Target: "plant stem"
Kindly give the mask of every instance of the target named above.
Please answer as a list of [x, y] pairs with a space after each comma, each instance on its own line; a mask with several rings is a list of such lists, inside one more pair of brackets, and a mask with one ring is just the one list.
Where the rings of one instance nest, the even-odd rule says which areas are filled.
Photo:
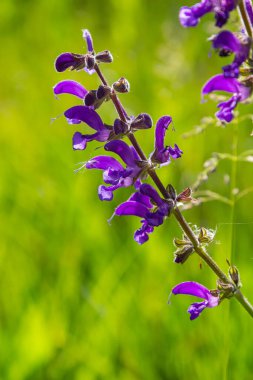
[[[193, 245], [195, 251], [206, 263], [224, 284], [233, 284], [223, 271], [219, 267], [216, 263], [207, 252], [203, 246], [199, 244], [198, 240], [190, 226], [178, 208], [179, 207], [174, 207], [173, 213], [176, 219], [183, 231], [187, 236]], [[127, 114], [123, 106], [117, 96], [115, 92], [111, 92], [110, 97], [121, 120], [126, 122], [128, 118]], [[148, 171], [150, 176], [163, 196], [168, 199], [169, 195], [165, 187], [156, 173], [155, 169], [151, 168]], [[253, 317], [253, 307], [240, 291], [241, 290], [237, 290], [234, 296], [241, 304], [249, 314]], [[146, 156], [138, 142], [133, 134], [129, 132], [128, 137], [133, 146], [136, 150], [142, 160], [147, 160]], [[104, 85], [108, 86], [108, 83], [97, 64], [96, 63], [95, 69], [101, 81]]]
[[252, 38], [253, 36], [253, 34], [251, 24], [249, 19], [247, 13], [245, 5], [244, 0], [241, 0], [239, 3], [238, 7], [238, 11], [243, 25], [245, 29], [246, 30], [249, 37]]

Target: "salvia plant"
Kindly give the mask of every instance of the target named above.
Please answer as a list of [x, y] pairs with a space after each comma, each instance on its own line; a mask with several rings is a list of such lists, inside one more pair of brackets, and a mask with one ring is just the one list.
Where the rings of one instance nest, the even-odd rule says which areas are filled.
[[[239, 272], [236, 266], [228, 262], [228, 274], [224, 273], [207, 251], [208, 245], [214, 240], [215, 232], [204, 227], [192, 227], [186, 220], [182, 213], [184, 209], [198, 203], [198, 199], [194, 200], [192, 194], [209, 175], [217, 166], [220, 160], [232, 157], [225, 154], [216, 154], [205, 164], [205, 168], [192, 188], [188, 187], [179, 193], [175, 189], [172, 184], [164, 185], [157, 174], [158, 169], [165, 167], [173, 160], [179, 160], [183, 153], [178, 145], [166, 145], [167, 134], [172, 122], [171, 116], [165, 115], [159, 118], [154, 127], [154, 149], [148, 155], [144, 152], [136, 136], [153, 126], [152, 118], [147, 112], [134, 116], [128, 115], [119, 98], [119, 94], [126, 93], [130, 90], [130, 83], [123, 77], [111, 84], [108, 83], [101, 69], [101, 65], [113, 63], [112, 53], [107, 50], [96, 52], [90, 32], [83, 29], [83, 36], [88, 49], [80, 54], [67, 52], [58, 56], [54, 66], [59, 73], [68, 69], [86, 72], [91, 75], [96, 74], [100, 81], [98, 88], [89, 91], [81, 84], [72, 80], [63, 80], [54, 86], [53, 91], [56, 96], [66, 93], [75, 96], [79, 104], [63, 112], [67, 122], [74, 125], [77, 130], [73, 136], [73, 150], [85, 150], [87, 145], [95, 141], [103, 143], [105, 154], [95, 156], [84, 163], [81, 168], [101, 170], [103, 183], [97, 188], [100, 201], [111, 201], [116, 190], [129, 187], [129, 198], [115, 208], [112, 218], [116, 216], [137, 216], [140, 220], [140, 227], [134, 234], [134, 240], [141, 245], [147, 242], [155, 228], [160, 227], [168, 217], [175, 217], [182, 230], [182, 237], [174, 239], [175, 250], [174, 255], [174, 263], [184, 264], [193, 254], [197, 254], [217, 276], [216, 288], [212, 290], [197, 282], [189, 281], [183, 282], [173, 287], [172, 295], [182, 294], [195, 296], [203, 300], [191, 304], [188, 310], [191, 320], [196, 319], [205, 308], [218, 307], [224, 299], [235, 298], [253, 318], [253, 307], [241, 292], [241, 284]], [[216, 27], [224, 28], [232, 12], [238, 10], [242, 24], [236, 32], [222, 29], [208, 41], [221, 57], [233, 56], [230, 64], [222, 67], [221, 72], [211, 78], [204, 84], [201, 92], [203, 97], [213, 92], [220, 91], [231, 94], [230, 98], [219, 103], [216, 118], [222, 124], [231, 123], [235, 116], [234, 110], [240, 103], [249, 102], [253, 87], [253, 51], [252, 38], [253, 16], [252, 4], [250, 0], [204, 0], [191, 6], [183, 6], [178, 14], [182, 27], [196, 27], [206, 13], [213, 13]], [[117, 114], [113, 125], [109, 125], [101, 119], [97, 110], [107, 101], [112, 101]], [[91, 134], [81, 134], [83, 122], [91, 128]], [[227, 198], [216, 194], [216, 199], [223, 200]], [[153, 181], [153, 186], [146, 182], [149, 177]], [[240, 158], [246, 160], [247, 154], [242, 154]], [[211, 191], [206, 196], [215, 197]]]

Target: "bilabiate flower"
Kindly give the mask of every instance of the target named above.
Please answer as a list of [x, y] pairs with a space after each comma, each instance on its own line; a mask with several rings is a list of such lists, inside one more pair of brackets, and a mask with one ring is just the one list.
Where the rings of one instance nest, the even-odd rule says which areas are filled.
[[173, 203], [165, 200], [160, 197], [158, 193], [151, 185], [147, 184], [141, 184], [138, 191], [133, 194], [127, 201], [119, 205], [115, 210], [114, 214], [119, 216], [128, 215], [137, 216], [141, 218], [141, 222], [142, 224], [141, 228], [136, 231], [134, 235], [134, 238], [137, 243], [142, 244], [146, 242], [149, 238], [149, 234], [154, 231], [154, 227], [161, 225], [164, 221], [165, 217], [169, 215], [173, 207]]
[[252, 85], [247, 85], [238, 81], [237, 79], [229, 77], [228, 78], [221, 74], [218, 75], [214, 76], [206, 83], [202, 89], [202, 94], [203, 96], [215, 91], [221, 91], [228, 92], [233, 94], [229, 100], [219, 103], [218, 105], [219, 111], [215, 114], [220, 120], [228, 123], [232, 121], [234, 117], [233, 112], [239, 102], [242, 102], [247, 99], [250, 95], [252, 91]]
[[233, 77], [237, 78], [239, 75], [239, 69], [242, 63], [246, 61], [249, 55], [250, 47], [250, 39], [246, 36], [241, 35], [241, 39], [237, 38], [236, 35], [229, 31], [224, 30], [217, 35], [212, 39], [213, 48], [219, 51], [220, 56], [226, 56], [231, 53], [235, 53], [234, 59], [232, 63], [228, 65], [223, 67], [223, 72], [225, 77]]
[[84, 164], [87, 169], [98, 169], [103, 170], [103, 179], [106, 184], [109, 184], [109, 186], [100, 185], [98, 189], [98, 193], [100, 200], [112, 201], [113, 197], [113, 192], [119, 188], [126, 187], [133, 185], [141, 172], [141, 168], [137, 164], [139, 158], [134, 148], [130, 147], [123, 141], [118, 140], [114, 140], [107, 143], [104, 148], [107, 151], [113, 152], [120, 156], [122, 160], [126, 165], [125, 169], [122, 164], [113, 157], [105, 156], [96, 156]]
[[152, 162], [157, 164], [166, 165], [170, 162], [170, 158], [176, 159], [181, 157], [182, 153], [183, 153], [175, 143], [174, 149], [170, 146], [165, 146], [164, 143], [165, 135], [168, 128], [172, 121], [172, 118], [169, 116], [162, 116], [157, 122], [155, 132], [155, 149], [150, 158]]
[[172, 289], [172, 293], [175, 295], [181, 294], [190, 295], [204, 299], [204, 301], [191, 304], [189, 308], [188, 307], [188, 311], [190, 314], [190, 319], [192, 320], [196, 319], [205, 308], [212, 308], [218, 306], [219, 302], [219, 299], [218, 295], [214, 294], [209, 290], [201, 284], [200, 284], [196, 282], [184, 282], [177, 285]]
[[78, 105], [80, 106], [75, 106], [67, 110], [64, 114], [69, 124], [78, 124], [84, 122], [85, 123], [96, 131], [94, 134], [90, 134], [84, 135], [77, 131], [73, 136], [73, 150], [84, 150], [88, 142], [95, 140], [101, 142], [107, 141], [112, 130], [112, 127], [105, 125], [99, 115], [92, 109], [88, 107], [83, 105]]
[[183, 27], [192, 27], [196, 26], [199, 22], [201, 17], [208, 13], [213, 12], [215, 15], [216, 22], [216, 26], [221, 27], [226, 23], [229, 17], [230, 12], [236, 8], [238, 0], [203, 0], [196, 4], [191, 7], [185, 6], [180, 9], [179, 19]]

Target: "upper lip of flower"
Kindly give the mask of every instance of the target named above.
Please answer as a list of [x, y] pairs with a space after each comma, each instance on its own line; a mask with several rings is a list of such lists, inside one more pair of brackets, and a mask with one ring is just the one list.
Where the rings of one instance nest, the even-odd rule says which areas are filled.
[[223, 67], [224, 75], [227, 77], [239, 77], [239, 68], [244, 61], [248, 58], [250, 47], [250, 39], [245, 36], [244, 41], [240, 41], [232, 32], [225, 30], [216, 35], [212, 40], [213, 48], [216, 49], [223, 49], [226, 51], [235, 53], [234, 61], [228, 65]]
[[219, 297], [212, 294], [209, 289], [208, 289], [200, 283], [188, 281], [189, 282], [183, 282], [175, 286], [172, 290], [172, 294], [176, 295], [181, 294], [190, 295], [204, 299], [204, 301], [203, 302], [195, 303], [191, 304], [188, 310], [190, 314], [190, 318], [191, 320], [196, 319], [203, 310], [208, 307], [211, 308], [218, 306], [219, 302]]

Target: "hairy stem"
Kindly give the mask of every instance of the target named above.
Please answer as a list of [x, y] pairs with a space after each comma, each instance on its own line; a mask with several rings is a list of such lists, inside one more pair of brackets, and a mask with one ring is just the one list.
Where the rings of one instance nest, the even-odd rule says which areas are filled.
[[241, 0], [239, 3], [238, 7], [238, 11], [243, 25], [244, 27], [247, 32], [248, 36], [252, 38], [253, 36], [253, 34], [251, 24], [249, 19], [247, 13], [245, 5], [244, 0]]
[[[216, 263], [207, 252], [205, 248], [201, 245], [199, 243], [193, 231], [188, 223], [180, 211], [176, 206], [172, 212], [183, 231], [187, 236], [193, 245], [195, 251], [206, 263], [224, 284], [232, 284], [230, 280], [226, 275], [219, 267]], [[110, 97], [121, 120], [126, 122], [128, 117], [126, 112], [123, 106], [117, 96], [115, 92], [112, 92]], [[165, 187], [158, 176], [154, 168], [148, 170], [148, 172], [153, 181], [162, 194], [165, 198], [169, 198], [169, 195]], [[253, 317], [253, 306], [249, 302], [238, 289], [235, 294], [235, 297], [241, 304], [249, 314]], [[134, 147], [142, 160], [147, 160], [146, 156], [138, 142], [132, 132], [127, 136]], [[107, 86], [109, 85], [107, 81], [101, 71], [97, 64], [95, 65], [95, 69], [102, 83]]]

